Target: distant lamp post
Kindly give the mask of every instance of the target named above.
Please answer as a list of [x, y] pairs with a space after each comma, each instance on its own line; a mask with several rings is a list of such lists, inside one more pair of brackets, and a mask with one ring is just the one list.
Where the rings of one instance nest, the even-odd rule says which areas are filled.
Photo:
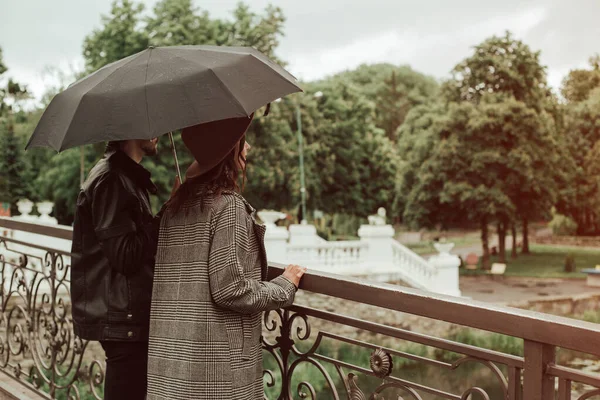
[[[300, 103], [299, 101], [295, 103], [296, 108], [297, 128], [298, 147], [299, 153], [300, 187], [301, 201], [302, 217], [301, 224], [306, 226], [307, 222], [306, 217], [307, 216], [306, 205], [306, 196], [305, 175], [304, 164], [303, 143], [303, 139], [301, 117], [301, 112]], [[319, 98], [323, 96], [323, 92], [319, 91], [314, 93], [312, 97]], [[278, 103], [280, 100], [278, 98]]]

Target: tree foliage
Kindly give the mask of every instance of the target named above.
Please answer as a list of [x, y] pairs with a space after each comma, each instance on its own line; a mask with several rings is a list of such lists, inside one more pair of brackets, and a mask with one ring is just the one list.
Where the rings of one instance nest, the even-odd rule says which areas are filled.
[[137, 4], [130, 0], [119, 0], [113, 2], [110, 13], [111, 14], [102, 16], [102, 28], [96, 29], [84, 39], [83, 48], [83, 54], [88, 72], [92, 72], [103, 66], [131, 55], [143, 50], [148, 47], [148, 37], [146, 31], [141, 29], [142, 23], [142, 18], [141, 14], [144, 9], [143, 4]]
[[500, 93], [511, 96], [529, 106], [539, 110], [549, 95], [546, 79], [545, 69], [540, 62], [540, 51], [534, 52], [522, 41], [514, 39], [510, 32], [506, 32], [504, 36], [499, 37], [493, 36], [475, 47], [472, 55], [461, 62], [452, 70], [453, 78], [447, 82], [443, 89], [446, 98], [450, 101], [468, 101], [478, 104], [484, 95]]
[[438, 91], [438, 84], [434, 79], [418, 72], [407, 66], [395, 66], [391, 64], [375, 64], [371, 65], [363, 65], [354, 70], [343, 72], [330, 79], [349, 82], [353, 83], [365, 97], [373, 102], [375, 106], [375, 122], [377, 126], [385, 130], [386, 136], [394, 142], [397, 138], [397, 130], [402, 124], [411, 108], [426, 103], [436, 96]]
[[588, 99], [592, 91], [600, 87], [600, 55], [596, 55], [588, 60], [592, 69], [575, 69], [570, 71], [563, 81], [561, 92], [563, 96], [568, 102], [573, 103], [581, 102]]
[[528, 220], [548, 215], [557, 195], [558, 157], [560, 150], [554, 118], [550, 112], [553, 99], [547, 88], [544, 69], [539, 62], [539, 53], [531, 51], [527, 45], [507, 34], [503, 37], [492, 37], [475, 47], [473, 54], [453, 68], [453, 78], [442, 86], [443, 102], [424, 105], [412, 110], [399, 130], [399, 150], [402, 162], [397, 183], [396, 209], [401, 210], [404, 221], [412, 225], [424, 227], [462, 225], [475, 222], [481, 228], [484, 251], [484, 265], [488, 260], [488, 226], [495, 222], [500, 236], [502, 258], [506, 231], [517, 221], [522, 221], [526, 238]]
[[591, 92], [586, 100], [579, 102], [569, 103], [565, 109], [564, 137], [565, 147], [563, 164], [566, 169], [565, 177], [562, 181], [559, 200], [557, 204], [558, 211], [573, 218], [578, 226], [578, 234], [592, 234], [600, 232], [600, 209], [596, 203], [600, 195], [598, 158], [600, 137], [600, 88]]
[[[12, 214], [17, 211], [17, 203], [19, 199], [27, 196], [29, 187], [24, 179], [25, 164], [23, 152], [24, 143], [22, 138], [15, 133], [15, 124], [26, 120], [26, 115], [18, 109], [20, 102], [28, 97], [27, 88], [9, 78], [0, 88], [0, 172], [0, 201], [9, 203]], [[8, 70], [3, 61], [1, 48], [0, 51], [0, 82], [4, 82], [2, 75]]]

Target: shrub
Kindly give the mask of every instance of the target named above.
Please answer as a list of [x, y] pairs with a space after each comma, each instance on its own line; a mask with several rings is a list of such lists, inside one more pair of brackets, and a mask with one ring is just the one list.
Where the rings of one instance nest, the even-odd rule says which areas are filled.
[[571, 273], [576, 271], [575, 257], [574, 257], [573, 253], [568, 253], [565, 259], [565, 264], [564, 271], [568, 273]]
[[562, 235], [564, 236], [573, 235], [577, 232], [578, 224], [571, 218], [567, 216], [557, 213], [553, 213], [553, 218], [549, 225], [555, 235]]

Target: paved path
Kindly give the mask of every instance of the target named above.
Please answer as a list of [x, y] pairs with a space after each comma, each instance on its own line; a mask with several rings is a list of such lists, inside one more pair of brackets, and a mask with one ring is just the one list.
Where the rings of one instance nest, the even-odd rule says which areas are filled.
[[539, 299], [550, 297], [565, 296], [577, 296], [587, 294], [600, 294], [600, 288], [588, 287], [584, 279], [561, 279], [510, 277], [501, 277], [493, 278], [489, 276], [460, 276], [460, 286], [463, 296], [469, 297], [475, 300], [494, 303], [518, 303], [523, 301]]

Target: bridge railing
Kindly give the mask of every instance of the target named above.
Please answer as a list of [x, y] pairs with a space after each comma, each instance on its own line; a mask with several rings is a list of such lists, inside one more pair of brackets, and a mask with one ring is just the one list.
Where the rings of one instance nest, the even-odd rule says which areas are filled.
[[[582, 400], [600, 398], [600, 376], [559, 362], [556, 350], [573, 352], [584, 359], [592, 360], [600, 356], [600, 326], [571, 319], [484, 303], [386, 284], [377, 283], [320, 272], [308, 272], [301, 285], [302, 296], [322, 296], [327, 299], [318, 308], [297, 304], [287, 309], [265, 313], [263, 334], [265, 394], [269, 398], [289, 399], [294, 398], [372, 399], [397, 398], [423, 400], [438, 398], [462, 400], [495, 399], [520, 400]], [[101, 399], [104, 371], [103, 355], [95, 343], [83, 341], [73, 335], [69, 299], [69, 252], [45, 247], [43, 241], [32, 243], [24, 242], [4, 234], [0, 239], [0, 260], [1, 274], [0, 371], [38, 392], [41, 398]], [[378, 319], [381, 309], [387, 313], [409, 315], [438, 323], [449, 323], [466, 329], [514, 338], [522, 343], [522, 350], [511, 352], [493, 350], [477, 345], [449, 339], [432, 331], [419, 332]], [[17, 231], [67, 240], [71, 237], [70, 229], [19, 222], [0, 218], [0, 232]], [[454, 386], [448, 387], [439, 379], [419, 379], [410, 369], [426, 367], [454, 377]], [[474, 384], [472, 374], [460, 374], [461, 370], [476, 364], [487, 370], [486, 385]], [[331, 305], [341, 303], [373, 308], [373, 312], [361, 317], [351, 312], [342, 313]], [[273, 264], [268, 271], [271, 278], [282, 272], [282, 266]], [[413, 351], [416, 346], [430, 351]]]

